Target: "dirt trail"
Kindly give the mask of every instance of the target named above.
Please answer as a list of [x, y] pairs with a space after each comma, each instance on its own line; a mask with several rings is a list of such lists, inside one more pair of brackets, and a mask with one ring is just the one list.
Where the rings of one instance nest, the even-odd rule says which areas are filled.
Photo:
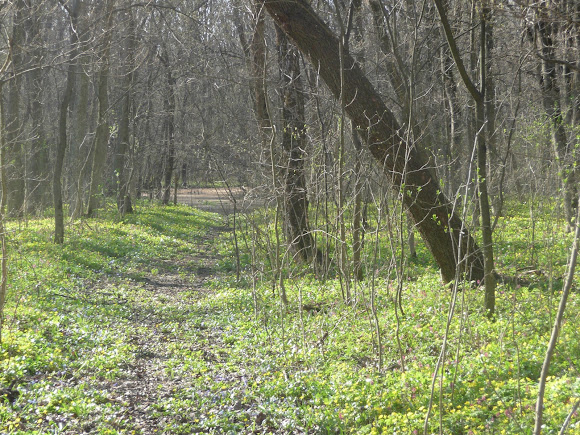
[[[176, 362], [172, 355], [172, 345], [183, 346], [196, 346], [191, 342], [192, 298], [203, 297], [208, 291], [204, 284], [216, 274], [215, 269], [218, 258], [212, 253], [210, 248], [213, 241], [225, 228], [215, 227], [208, 232], [199, 246], [200, 250], [196, 257], [183, 258], [179, 261], [181, 274], [160, 268], [158, 273], [145, 279], [143, 286], [149, 295], [144, 300], [134, 303], [131, 318], [133, 327], [131, 339], [136, 349], [134, 360], [127, 366], [123, 381], [116, 380], [100, 386], [108, 391], [111, 398], [123, 407], [122, 420], [129, 424], [131, 429], [142, 434], [167, 433], [167, 418], [156, 414], [156, 408], [161, 400], [171, 398], [175, 392], [182, 389], [190, 384], [189, 374], [181, 378], [169, 374], [168, 361]], [[221, 331], [197, 327], [196, 333], [199, 342], [218, 344], [221, 340]], [[168, 324], [178, 324], [178, 328], [168, 329]], [[186, 339], [182, 334], [186, 331], [190, 334]], [[190, 417], [183, 415], [185, 421]], [[184, 275], [193, 277], [184, 279]]]

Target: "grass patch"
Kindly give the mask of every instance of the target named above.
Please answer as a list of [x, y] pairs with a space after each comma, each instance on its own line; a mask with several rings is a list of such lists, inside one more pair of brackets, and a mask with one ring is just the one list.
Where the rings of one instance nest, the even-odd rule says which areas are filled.
[[[284, 260], [284, 282], [291, 304], [281, 307], [271, 281], [271, 260], [264, 237], [251, 256], [250, 228], [243, 220], [240, 233], [242, 280], [232, 278], [235, 262], [232, 233], [222, 231], [225, 223], [216, 215], [181, 206], [159, 207], [142, 203], [135, 214], [120, 220], [113, 213], [69, 226], [64, 247], [51, 244], [51, 220], [30, 220], [26, 227], [10, 223], [10, 290], [3, 344], [0, 348], [0, 387], [18, 391], [17, 397], [0, 399], [0, 433], [200, 433], [423, 433], [434, 367], [440, 354], [451, 296], [421, 243], [418, 248], [420, 261], [407, 263], [401, 296], [404, 314], [395, 315], [396, 283], [389, 265], [391, 254], [382, 235], [380, 261], [367, 267], [376, 276], [352, 288], [357, 302], [348, 306], [341, 301], [341, 282], [331, 273], [325, 278]], [[550, 209], [537, 206], [533, 228], [527, 208], [510, 206], [496, 231], [496, 256], [500, 273], [521, 276], [519, 284], [497, 286], [497, 321], [489, 322], [483, 311], [483, 290], [466, 286], [460, 291], [450, 329], [441, 390], [437, 381], [429, 431], [457, 434], [500, 433], [531, 433], [539, 375], [559, 297], [571, 236], [565, 233]], [[580, 392], [580, 303], [577, 292], [572, 292], [547, 387], [544, 434], [557, 433]], [[274, 240], [270, 219], [263, 219], [260, 229]], [[580, 418], [573, 415], [569, 432], [580, 433]], [[373, 245], [368, 242], [364, 258], [372, 259]], [[378, 328], [370, 304], [373, 288]]]

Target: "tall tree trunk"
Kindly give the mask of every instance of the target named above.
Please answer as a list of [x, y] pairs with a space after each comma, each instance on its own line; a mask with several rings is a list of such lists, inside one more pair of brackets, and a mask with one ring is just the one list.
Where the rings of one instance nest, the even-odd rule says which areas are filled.
[[183, 188], [187, 188], [188, 186], [188, 178], [187, 163], [185, 162], [182, 163], [180, 178], [181, 182], [181, 187]]
[[53, 175], [53, 200], [55, 212], [55, 229], [54, 242], [61, 245], [64, 241], [64, 221], [62, 191], [62, 171], [67, 145], [67, 123], [69, 106], [76, 79], [76, 60], [78, 53], [78, 37], [77, 28], [78, 18], [82, 4], [80, 0], [74, 0], [69, 4], [70, 26], [70, 50], [67, 80], [60, 105], [59, 120], [58, 128], [59, 134], [59, 139], [57, 144], [55, 165]]
[[132, 208], [130, 194], [128, 187], [129, 183], [129, 178], [125, 168], [130, 136], [130, 118], [131, 108], [134, 64], [135, 36], [135, 22], [131, 5], [129, 0], [128, 8], [124, 15], [124, 19], [127, 25], [127, 35], [123, 52], [123, 59], [126, 70], [124, 88], [124, 94], [121, 105], [121, 111], [119, 125], [119, 135], [117, 147], [117, 153], [115, 161], [116, 165], [117, 183], [117, 205], [118, 211], [121, 216], [132, 212]]
[[71, 145], [69, 148], [70, 159], [72, 170], [72, 176], [70, 182], [72, 186], [72, 193], [71, 195], [74, 199], [74, 206], [71, 206], [70, 215], [76, 218], [82, 214], [85, 200], [84, 196], [90, 175], [90, 171], [92, 164], [93, 150], [91, 137], [88, 133], [89, 103], [89, 89], [90, 79], [88, 71], [89, 56], [86, 53], [87, 39], [88, 33], [86, 20], [83, 20], [80, 16], [78, 27], [80, 49], [78, 67], [78, 77], [76, 90], [77, 96], [75, 110], [76, 115], [73, 130], [71, 136]]
[[265, 85], [266, 63], [265, 22], [265, 10], [259, 0], [255, 0], [253, 7], [253, 12], [252, 35], [250, 40], [248, 41], [245, 35], [244, 27], [236, 7], [234, 10], [234, 20], [239, 39], [243, 49], [247, 67], [250, 77], [249, 84], [254, 113], [259, 127], [263, 146], [267, 143], [268, 132], [271, 128], [271, 122], [268, 111]]
[[481, 219], [481, 226], [483, 246], [485, 277], [484, 275], [485, 295], [484, 305], [489, 318], [493, 317], [495, 310], [495, 293], [496, 281], [494, 273], [494, 259], [492, 229], [488, 189], [488, 175], [487, 162], [489, 135], [489, 131], [493, 135], [493, 130], [484, 130], [486, 124], [489, 120], [486, 116], [491, 113], [495, 117], [495, 108], [490, 111], [487, 99], [491, 98], [492, 104], [494, 104], [492, 97], [488, 97], [486, 93], [489, 88], [487, 77], [490, 69], [487, 57], [489, 45], [488, 40], [490, 33], [487, 28], [487, 23], [491, 10], [487, 5], [482, 9], [480, 23], [480, 66], [481, 100], [476, 100], [476, 107], [478, 126], [477, 149], [478, 188]]
[[173, 76], [169, 59], [169, 53], [167, 49], [158, 56], [164, 68], [167, 88], [163, 98], [164, 116], [163, 128], [164, 140], [164, 154], [165, 156], [163, 170], [163, 182], [162, 203], [168, 206], [171, 195], [171, 185], [173, 177], [173, 173], [175, 164], [175, 106], [175, 79]]
[[456, 194], [462, 182], [465, 182], [465, 177], [463, 173], [464, 163], [467, 157], [462, 143], [461, 122], [461, 109], [457, 93], [457, 86], [453, 71], [453, 59], [449, 51], [448, 47], [442, 47], [442, 71], [444, 87], [444, 94], [449, 112], [450, 121], [449, 126], [449, 143], [446, 148], [445, 173], [446, 191], [448, 195], [452, 196]]
[[26, 77], [31, 94], [31, 116], [33, 127], [32, 138], [28, 155], [26, 186], [26, 213], [37, 213], [47, 205], [48, 177], [48, 167], [49, 155], [43, 127], [42, 91], [43, 87], [41, 65], [43, 55], [40, 40], [40, 29], [41, 25], [40, 14], [41, 2], [29, 2], [26, 25], [27, 31], [26, 35], [27, 45], [33, 47], [30, 57], [30, 71]]
[[489, 158], [488, 166], [489, 170], [487, 171], [489, 195], [494, 210], [499, 209], [499, 203], [502, 193], [498, 191], [504, 187], [499, 184], [500, 178], [495, 176], [496, 172], [493, 168], [499, 168], [501, 159], [498, 149], [498, 140], [499, 136], [496, 127], [497, 107], [495, 79], [492, 68], [493, 62], [492, 57], [494, 44], [493, 25], [493, 9], [486, 4], [486, 7], [482, 9], [485, 16], [485, 56], [486, 60], [485, 65], [485, 114], [486, 142]]
[[[343, 58], [344, 66], [341, 78], [341, 65], [339, 41], [329, 28], [318, 16], [306, 0], [265, 0], [264, 4], [269, 13], [283, 30], [308, 57], [336, 98], [343, 97], [348, 103], [345, 108], [347, 113], [361, 134], [373, 156], [378, 162], [396, 190], [404, 189], [402, 197], [424, 240], [439, 266], [444, 280], [450, 281], [456, 278], [456, 271], [467, 271], [471, 279], [483, 279], [484, 273], [482, 256], [474, 241], [442, 192], [438, 183], [431, 171], [429, 163], [416, 147], [410, 147], [399, 134], [400, 127], [392, 114], [350, 55], [344, 54]], [[457, 259], [459, 246], [463, 257]], [[407, 174], [404, 187], [402, 177], [403, 173]]]
[[[2, 94], [4, 82], [0, 81], [0, 241], [1, 249], [0, 253], [1, 257], [0, 262], [0, 344], [2, 344], [2, 332], [4, 321], [4, 308], [6, 299], [8, 270], [7, 266], [8, 258], [6, 237], [5, 228], [5, 207], [7, 199], [6, 159], [5, 136], [6, 126], [2, 101], [3, 101]], [[0, 69], [0, 74], [4, 73], [9, 63], [9, 56]]]
[[554, 24], [548, 19], [541, 19], [537, 25], [538, 35], [540, 40], [542, 57], [541, 79], [542, 99], [545, 113], [551, 123], [552, 143], [554, 152], [562, 179], [564, 195], [564, 206], [569, 232], [572, 227], [572, 222], [575, 215], [573, 203], [577, 197], [577, 184], [575, 175], [573, 154], [568, 145], [560, 99], [560, 90], [557, 80], [557, 73], [556, 64], [552, 60], [556, 56], [554, 40], [555, 34]]
[[304, 155], [306, 147], [306, 130], [305, 111], [303, 91], [300, 75], [300, 67], [298, 50], [290, 43], [282, 30], [276, 25], [279, 70], [281, 83], [282, 111], [282, 148], [285, 154], [283, 161], [284, 194], [284, 224], [287, 238], [291, 248], [297, 257], [307, 262], [316, 257], [316, 250], [308, 221], [308, 201], [306, 183], [304, 171]]
[[[351, 136], [355, 154], [354, 168], [354, 200], [352, 230], [353, 245], [352, 264], [353, 277], [360, 282], [364, 277], [362, 262], [362, 255], [364, 240], [364, 228], [362, 224], [362, 211], [364, 184], [362, 170], [362, 156], [363, 146], [357, 129], [355, 125], [351, 123]], [[364, 23], [362, 9], [362, 0], [356, 0], [351, 3], [352, 24], [352, 33], [354, 37], [355, 48], [358, 52], [356, 59], [363, 71], [364, 69], [363, 32]]]
[[22, 122], [20, 114], [21, 97], [20, 93], [23, 58], [22, 48], [24, 41], [24, 32], [26, 5], [23, 0], [17, 0], [12, 32], [12, 36], [9, 42], [10, 46], [12, 65], [12, 75], [8, 83], [8, 102], [5, 115], [6, 139], [6, 152], [7, 202], [7, 215], [21, 217], [23, 213], [25, 188], [25, 175], [23, 145], [23, 136]]
[[494, 265], [492, 231], [487, 182], [487, 153], [485, 123], [486, 122], [485, 99], [487, 65], [486, 64], [487, 37], [486, 22], [489, 12], [486, 4], [480, 12], [480, 38], [479, 51], [480, 57], [479, 61], [480, 89], [478, 89], [466, 70], [450, 26], [442, 0], [435, 0], [435, 4], [439, 14], [443, 30], [457, 69], [464, 84], [476, 105], [476, 120], [475, 139], [477, 146], [477, 184], [483, 246], [485, 296], [484, 305], [489, 318], [493, 316], [495, 309], [495, 292], [496, 282], [494, 272]]
[[103, 50], [101, 54], [101, 60], [102, 64], [99, 74], [99, 80], [97, 92], [98, 102], [98, 122], [95, 139], [89, 190], [89, 197], [86, 212], [87, 217], [91, 217], [100, 204], [99, 194], [102, 188], [103, 174], [109, 137], [109, 126], [107, 120], [109, 102], [108, 95], [108, 87], [110, 54], [112, 34], [113, 12], [114, 0], [106, 0], [106, 13], [103, 40]]
[[360, 282], [364, 279], [364, 272], [362, 264], [362, 255], [364, 240], [363, 211], [362, 203], [363, 199], [364, 183], [362, 169], [362, 157], [363, 147], [362, 142], [359, 136], [359, 132], [353, 124], [352, 127], [352, 137], [355, 154], [354, 173], [355, 177], [354, 190], [353, 229], [353, 256], [352, 260], [353, 266], [353, 277]]

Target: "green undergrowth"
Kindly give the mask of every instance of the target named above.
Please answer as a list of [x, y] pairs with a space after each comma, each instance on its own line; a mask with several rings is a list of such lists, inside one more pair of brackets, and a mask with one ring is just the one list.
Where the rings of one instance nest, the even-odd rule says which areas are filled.
[[[377, 305], [382, 347], [382, 370], [378, 371], [379, 361], [376, 335], [368, 305], [368, 295], [360, 295], [359, 303], [348, 307], [336, 301], [340, 292], [329, 283], [325, 293], [318, 281], [288, 284], [291, 301], [288, 311], [272, 302], [271, 288], [259, 288], [258, 316], [254, 316], [254, 299], [235, 288], [220, 288], [210, 302], [214, 309], [202, 323], [208, 327], [217, 321], [223, 331], [220, 346], [209, 345], [196, 352], [184, 351], [178, 365], [169, 369], [172, 376], [182, 378], [188, 373], [196, 373], [194, 382], [174, 396], [159, 403], [158, 414], [179, 421], [180, 414], [193, 411], [193, 421], [174, 426], [177, 433], [191, 433], [196, 430], [235, 433], [246, 433], [257, 429], [265, 432], [300, 433], [423, 433], [423, 425], [429, 403], [432, 375], [441, 350], [450, 295], [433, 276], [405, 286], [403, 301], [405, 312], [400, 321], [400, 349], [396, 339], [396, 322], [392, 299], [383, 293]], [[459, 295], [458, 308], [451, 324], [442, 391], [436, 383], [429, 433], [438, 433], [439, 414], [442, 410], [443, 433], [531, 433], [538, 381], [555, 307], [552, 298], [542, 291], [520, 288], [515, 291], [500, 287], [498, 303], [501, 307], [495, 322], [488, 321], [479, 308], [481, 297], [479, 290], [467, 289]], [[580, 362], [580, 342], [577, 335], [580, 307], [575, 294], [568, 308], [567, 318], [547, 387], [544, 433], [557, 433], [580, 392], [578, 369]], [[317, 302], [319, 310], [298, 311], [298, 290], [306, 301]], [[576, 416], [570, 433], [579, 433], [580, 425]], [[214, 315], [221, 312], [221, 322]]]
[[[352, 287], [353, 303], [344, 304], [340, 279], [309, 273], [307, 266], [294, 266], [284, 260], [284, 283], [290, 304], [283, 307], [271, 279], [267, 243], [255, 246], [252, 260], [251, 226], [243, 222], [236, 233], [240, 249], [241, 278], [236, 283], [233, 232], [215, 232], [227, 224], [219, 216], [184, 207], [163, 207], [141, 204], [136, 213], [119, 221], [112, 213], [70, 225], [64, 247], [52, 246], [50, 220], [32, 220], [25, 224], [10, 223], [10, 294], [0, 359], [0, 389], [11, 385], [21, 394], [10, 404], [6, 395], [0, 404], [0, 433], [149, 433], [134, 421], [129, 401], [115, 392], [151, 350], [139, 347], [148, 334], [155, 333], [165, 355], [161, 360], [165, 381], [159, 381], [147, 414], [157, 422], [157, 433], [371, 433], [421, 434], [430, 404], [433, 376], [443, 345], [452, 293], [442, 282], [422, 243], [418, 245], [419, 261], [406, 263], [402, 287], [393, 278], [385, 234], [381, 235], [381, 263], [370, 264], [372, 240], [366, 245], [367, 280]], [[531, 225], [529, 206], [509, 205], [496, 230], [496, 256], [499, 272], [509, 280], [498, 285], [496, 317], [492, 323], [483, 312], [483, 290], [461, 284], [449, 328], [444, 363], [433, 389], [428, 433], [460, 434], [524, 434], [532, 432], [538, 379], [558, 304], [571, 237], [549, 207], [538, 207]], [[543, 433], [556, 434], [580, 395], [580, 301], [576, 290], [571, 294], [546, 390]], [[146, 284], [168, 274], [184, 283], [179, 301], [170, 294], [158, 294]], [[193, 291], [186, 285], [197, 278], [207, 256], [214, 255], [218, 265], [202, 291]], [[567, 433], [580, 433], [580, 417], [574, 414]], [[152, 323], [146, 330], [134, 323], [136, 312]], [[397, 288], [401, 288], [400, 311], [395, 311]], [[267, 234], [267, 218], [260, 227]]]
[[195, 258], [200, 251], [200, 245], [212, 243], [207, 231], [222, 224], [218, 216], [185, 207], [157, 208], [144, 203], [137, 207], [137, 213], [120, 220], [113, 212], [102, 212], [99, 218], [74, 222], [67, 227], [65, 245], [57, 246], [52, 243], [52, 220], [46, 219], [8, 223], [10, 259], [7, 302], [0, 354], [0, 386], [18, 391], [19, 395], [12, 405], [4, 395], [0, 400], [0, 433], [125, 433], [124, 405], [114, 399], [104, 385], [126, 377], [126, 370], [135, 360], [139, 350], [134, 343], [135, 330], [131, 320], [133, 314], [143, 306], [163, 312], [163, 301], [151, 301], [150, 290], [144, 289], [144, 284], [162, 273], [172, 273], [185, 280], [194, 275], [197, 265]]

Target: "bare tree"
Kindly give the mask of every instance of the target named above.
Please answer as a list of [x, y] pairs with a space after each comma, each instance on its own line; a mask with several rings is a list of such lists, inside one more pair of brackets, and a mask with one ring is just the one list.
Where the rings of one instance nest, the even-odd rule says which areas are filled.
[[82, 0], [76, 0], [67, 4], [63, 5], [69, 14], [70, 22], [70, 49], [69, 62], [66, 83], [60, 104], [59, 124], [58, 125], [59, 137], [56, 152], [56, 157], [53, 175], [53, 196], [55, 227], [54, 242], [61, 245], [64, 241], [64, 219], [62, 189], [62, 174], [65, 155], [67, 147], [67, 123], [69, 107], [76, 79], [76, 60], [78, 53], [78, 19], [82, 6]]
[[43, 85], [42, 62], [44, 50], [41, 41], [41, 31], [44, 1], [40, 0], [31, 0], [26, 6], [28, 12], [25, 26], [26, 32], [26, 46], [30, 47], [27, 61], [29, 71], [26, 75], [26, 79], [29, 90], [30, 108], [30, 116], [32, 124], [30, 133], [32, 137], [28, 148], [26, 166], [26, 213], [36, 213], [42, 210], [47, 204], [48, 182], [49, 174], [48, 167], [49, 155], [43, 119]]
[[284, 174], [284, 224], [289, 245], [299, 258], [306, 261], [317, 258], [316, 247], [308, 224], [308, 199], [304, 166], [304, 155], [306, 151], [306, 121], [303, 90], [300, 67], [298, 50], [290, 43], [282, 30], [276, 25], [278, 58], [281, 86], [280, 90], [282, 103], [282, 148], [285, 154], [282, 162]]
[[485, 307], [489, 317], [493, 316], [495, 309], [495, 290], [496, 282], [495, 278], [491, 219], [487, 183], [487, 160], [486, 131], [486, 76], [488, 69], [486, 58], [488, 46], [487, 40], [488, 34], [486, 24], [490, 11], [486, 4], [482, 10], [480, 17], [480, 72], [479, 77], [480, 85], [478, 89], [465, 68], [449, 24], [442, 0], [434, 0], [439, 14], [447, 42], [457, 68], [464, 84], [476, 104], [476, 135], [474, 139], [477, 145], [477, 183], [481, 221], [483, 247], [485, 290]]
[[[346, 111], [359, 130], [370, 151], [396, 189], [400, 190], [404, 174], [406, 174], [403, 199], [421, 234], [439, 266], [444, 280], [454, 280], [457, 267], [468, 272], [471, 279], [482, 280], [484, 276], [483, 259], [474, 241], [442, 192], [429, 167], [429, 163], [417, 148], [409, 146], [399, 134], [400, 128], [393, 115], [350, 55], [345, 53], [341, 59], [338, 39], [310, 6], [304, 0], [286, 0], [280, 1], [266, 0], [263, 5], [283, 30], [293, 39], [296, 44], [310, 59], [336, 98], [342, 95], [346, 103]], [[457, 262], [456, 254], [459, 243], [462, 247], [461, 252], [470, 254]]]
[[162, 201], [164, 205], [168, 204], [170, 199], [171, 185], [175, 162], [175, 89], [176, 81], [173, 75], [172, 68], [169, 59], [169, 51], [163, 42], [161, 50], [157, 55], [164, 69], [164, 76], [166, 81], [165, 86], [166, 91], [163, 96], [164, 117], [162, 130], [163, 134], [163, 153], [164, 157], [163, 174], [163, 188]]
[[108, 120], [109, 102], [108, 88], [109, 84], [110, 58], [111, 45], [113, 21], [113, 14], [114, 0], [107, 0], [105, 6], [105, 12], [103, 34], [101, 35], [103, 39], [102, 43], [103, 47], [100, 56], [101, 65], [99, 75], [99, 80], [97, 92], [98, 104], [98, 112], [97, 127], [94, 144], [94, 151], [92, 163], [90, 184], [89, 189], [89, 197], [86, 212], [87, 217], [93, 216], [100, 203], [100, 192], [102, 188], [104, 167], [106, 158], [108, 141], [110, 136]]
[[131, 5], [129, 0], [127, 11], [123, 14], [127, 27], [127, 35], [123, 49], [122, 56], [124, 61], [125, 73], [123, 89], [124, 93], [121, 104], [117, 150], [115, 158], [116, 173], [117, 179], [117, 204], [118, 212], [122, 215], [132, 212], [132, 207], [129, 189], [130, 178], [125, 168], [129, 146], [130, 136], [130, 121], [133, 90], [134, 71], [135, 67], [134, 62], [134, 55], [136, 43], [135, 39], [136, 37], [135, 21]]
[[538, 12], [539, 18], [536, 27], [541, 53], [541, 75], [540, 80], [542, 92], [542, 101], [545, 113], [550, 123], [552, 144], [562, 179], [564, 198], [564, 207], [568, 224], [568, 231], [570, 231], [577, 206], [577, 186], [574, 151], [568, 142], [561, 102], [560, 88], [557, 78], [556, 51], [557, 25], [549, 16], [549, 11], [546, 4], [542, 2]]
[[24, 56], [23, 47], [25, 39], [25, 29], [27, 9], [24, 0], [17, 0], [14, 4], [12, 34], [10, 39], [11, 65], [11, 76], [8, 82], [8, 102], [5, 110], [6, 146], [6, 161], [10, 163], [5, 167], [7, 179], [7, 213], [11, 216], [23, 216], [25, 187], [24, 176], [24, 159], [22, 119], [20, 115], [22, 74]]

